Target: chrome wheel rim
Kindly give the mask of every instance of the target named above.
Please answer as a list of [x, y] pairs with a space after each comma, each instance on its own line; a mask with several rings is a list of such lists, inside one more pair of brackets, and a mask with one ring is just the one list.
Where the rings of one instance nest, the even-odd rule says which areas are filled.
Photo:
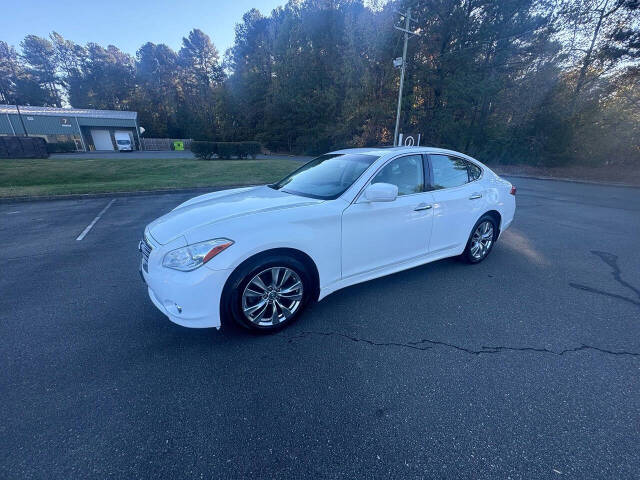
[[287, 320], [293, 316], [300, 307], [303, 297], [303, 284], [298, 274], [292, 269], [285, 267], [270, 267], [255, 275], [247, 284], [242, 295], [242, 307], [245, 317], [254, 324], [260, 326], [267, 326], [276, 325]]
[[486, 256], [490, 249], [493, 242], [494, 232], [493, 224], [489, 221], [484, 221], [478, 225], [472, 236], [470, 252], [472, 257], [477, 260]]

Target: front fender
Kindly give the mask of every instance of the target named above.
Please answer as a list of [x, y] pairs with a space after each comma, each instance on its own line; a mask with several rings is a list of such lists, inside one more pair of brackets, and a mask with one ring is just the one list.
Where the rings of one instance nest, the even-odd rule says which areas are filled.
[[341, 243], [341, 213], [344, 208], [343, 202], [338, 200], [334, 203], [330, 202], [305, 206], [286, 210], [258, 214], [235, 219], [210, 226], [210, 230], [197, 232], [200, 238], [208, 236], [212, 238], [223, 237], [233, 240], [234, 244], [207, 263], [205, 267], [215, 270], [233, 270], [246, 260], [255, 255], [268, 250], [283, 248], [298, 250], [309, 256], [315, 264], [319, 275], [320, 287], [339, 280], [341, 273], [341, 257], [340, 253]]

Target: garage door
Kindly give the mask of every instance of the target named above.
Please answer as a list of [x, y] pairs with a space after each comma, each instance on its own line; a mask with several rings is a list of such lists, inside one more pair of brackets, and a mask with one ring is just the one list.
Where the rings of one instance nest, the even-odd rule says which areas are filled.
[[110, 134], [108, 130], [91, 130], [91, 134], [96, 151], [97, 150], [108, 150], [113, 151], [114, 149]]

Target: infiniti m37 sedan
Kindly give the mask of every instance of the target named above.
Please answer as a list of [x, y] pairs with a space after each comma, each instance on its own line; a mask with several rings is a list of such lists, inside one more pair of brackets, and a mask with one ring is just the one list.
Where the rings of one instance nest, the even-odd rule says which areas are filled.
[[340, 150], [323, 155], [307, 163], [277, 183], [208, 193], [189, 200], [148, 225], [138, 248], [142, 251], [141, 272], [152, 301], [171, 321], [186, 327], [220, 327], [221, 319], [229, 318], [250, 329], [264, 331], [279, 329], [295, 320], [309, 302], [317, 301], [341, 288], [447, 257], [458, 256], [473, 265], [485, 259], [502, 233], [513, 221], [515, 209], [515, 187], [472, 157], [453, 151], [423, 147], [382, 148]]

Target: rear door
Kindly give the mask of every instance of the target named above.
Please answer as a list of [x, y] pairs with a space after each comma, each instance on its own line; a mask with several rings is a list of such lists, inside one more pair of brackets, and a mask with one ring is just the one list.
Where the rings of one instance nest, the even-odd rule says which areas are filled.
[[464, 159], [450, 155], [430, 154], [429, 159], [431, 178], [431, 192], [434, 198], [433, 209], [433, 229], [428, 250], [432, 253], [453, 249], [463, 251], [474, 223], [484, 211], [485, 199], [485, 192], [479, 179], [482, 172], [478, 166]]
[[432, 223], [432, 195], [425, 190], [425, 174], [422, 154], [414, 154], [393, 159], [375, 174], [369, 183], [390, 183], [398, 186], [398, 197], [392, 202], [367, 202], [362, 195], [357, 201], [345, 209], [342, 218], [342, 276], [347, 277], [403, 262], [426, 254]]

